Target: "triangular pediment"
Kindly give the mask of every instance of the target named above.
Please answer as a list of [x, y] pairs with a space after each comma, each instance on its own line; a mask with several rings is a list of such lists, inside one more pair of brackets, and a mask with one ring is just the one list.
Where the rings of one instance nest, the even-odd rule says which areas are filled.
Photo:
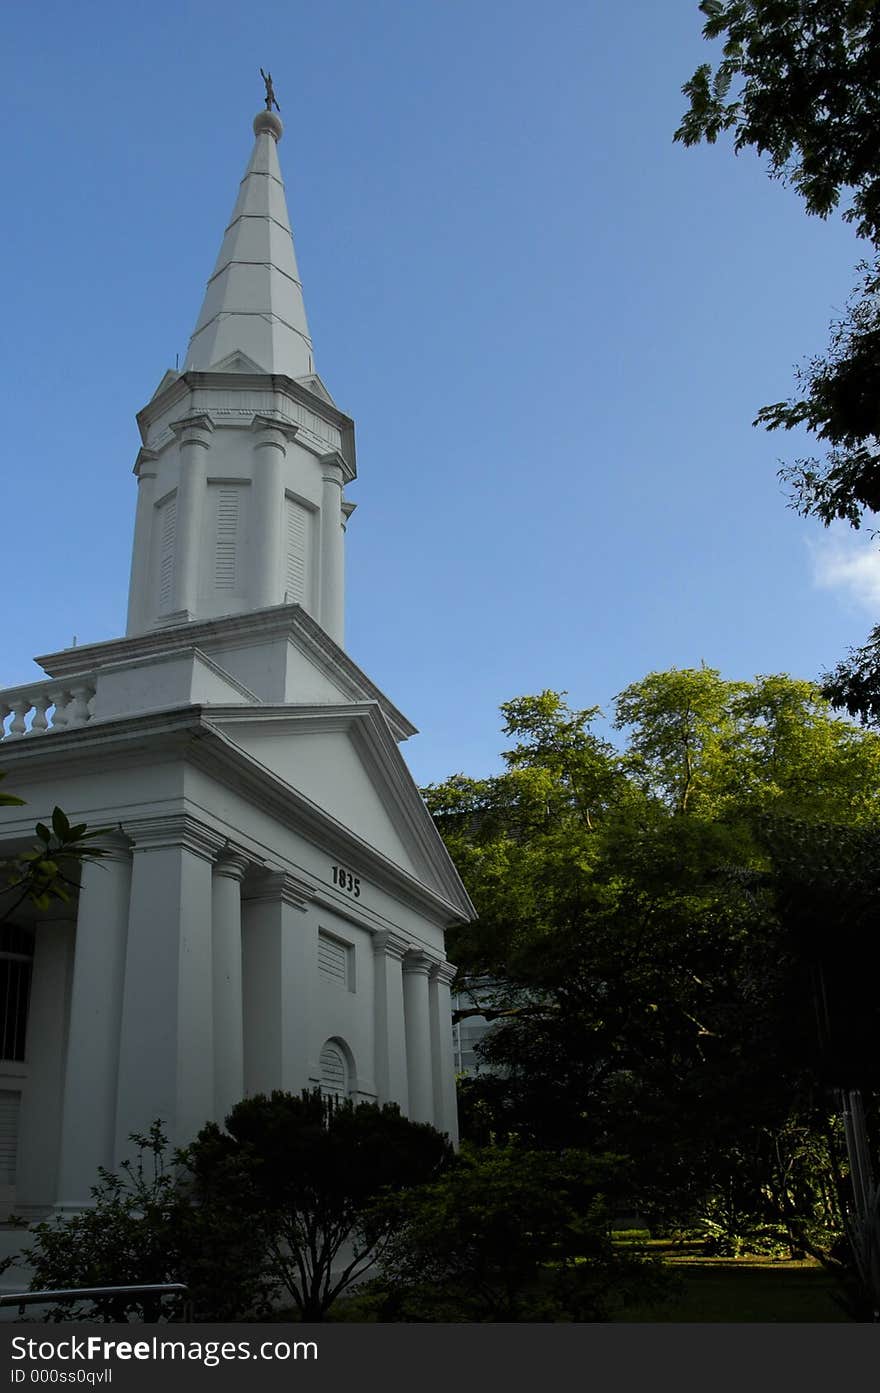
[[238, 350], [233, 353], [211, 365], [208, 370], [212, 372], [231, 372], [253, 374], [260, 374], [265, 371], [262, 367], [244, 353]]
[[382, 716], [374, 702], [365, 704], [204, 709], [213, 727], [260, 767], [387, 861], [456, 907], [464, 919], [474, 913], [446, 850]]
[[170, 385], [177, 380], [180, 375], [179, 371], [168, 369], [164, 374], [153, 394], [151, 400], [153, 400], [157, 397]]
[[321, 400], [333, 406], [337, 405], [320, 377], [316, 374], [310, 374], [295, 380], [303, 387]]

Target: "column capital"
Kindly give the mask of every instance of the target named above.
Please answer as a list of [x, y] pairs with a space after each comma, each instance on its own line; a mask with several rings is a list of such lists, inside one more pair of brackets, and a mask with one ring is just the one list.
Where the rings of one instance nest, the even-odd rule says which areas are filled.
[[299, 426], [292, 422], [288, 422], [277, 418], [255, 413], [251, 422], [250, 429], [257, 434], [257, 446], [275, 446], [285, 451], [285, 442], [294, 441], [299, 431]]
[[431, 970], [430, 975], [432, 981], [435, 981], [441, 985], [450, 986], [454, 980], [457, 972], [456, 966], [444, 960], [443, 962], [435, 963]]
[[344, 481], [345, 461], [338, 449], [322, 454], [319, 458], [319, 462], [322, 468], [322, 480], [326, 483], [337, 484], [341, 489]]
[[372, 940], [372, 949], [376, 956], [385, 956], [399, 961], [403, 959], [410, 946], [407, 940], [401, 936], [385, 930], [374, 933]]
[[135, 851], [149, 851], [179, 846], [212, 862], [225, 845], [225, 839], [212, 829], [189, 814], [177, 813], [128, 821], [124, 830], [133, 839]]
[[250, 867], [250, 859], [244, 851], [226, 843], [217, 854], [214, 863], [214, 873], [240, 883]]
[[304, 913], [314, 898], [314, 892], [308, 884], [289, 872], [277, 870], [271, 871], [262, 877], [250, 888], [246, 897], [248, 902], [265, 901], [281, 902]]
[[120, 828], [109, 831], [99, 839], [99, 848], [104, 853], [99, 859], [103, 862], [121, 862], [128, 863], [131, 857], [132, 845], [131, 838]]
[[435, 960], [421, 950], [410, 948], [405, 955], [403, 961], [403, 970], [405, 974], [422, 975], [427, 978], [436, 964]]
[[156, 478], [156, 471], [145, 467], [154, 463], [158, 458], [158, 451], [144, 445], [139, 451], [134, 464], [133, 471], [139, 481], [152, 479]]
[[197, 444], [206, 448], [210, 445], [210, 437], [215, 428], [210, 416], [204, 413], [195, 413], [168, 424], [171, 430], [178, 439], [181, 445], [190, 444]]

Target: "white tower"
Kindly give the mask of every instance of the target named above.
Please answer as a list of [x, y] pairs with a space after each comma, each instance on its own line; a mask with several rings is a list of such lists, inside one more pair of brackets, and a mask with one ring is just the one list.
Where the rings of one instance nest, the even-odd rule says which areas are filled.
[[131, 1151], [129, 1136], [161, 1117], [173, 1142], [185, 1144], [208, 1118], [222, 1119], [242, 1094], [317, 1085], [355, 1098], [397, 1102], [406, 1114], [457, 1135], [449, 989], [454, 971], [444, 958], [444, 928], [471, 919], [474, 911], [397, 748], [415, 729], [342, 650], [344, 485], [355, 477], [353, 427], [316, 375], [277, 157], [281, 121], [265, 110], [254, 120], [256, 142], [181, 373], [168, 372], [138, 419], [143, 444], [136, 461], [138, 495], [127, 636], [44, 656], [46, 679], [0, 692], [0, 761], [26, 808], [0, 808], [0, 855], [21, 848], [57, 803], [76, 821], [107, 829], [108, 859], [85, 869], [75, 899], [44, 913], [19, 911], [0, 948], [0, 1205], [33, 1216], [86, 1204], [100, 1165], [114, 1169]]
[[277, 151], [283, 128], [279, 116], [265, 109], [254, 120], [255, 143], [190, 343], [183, 374], [166, 373], [152, 401], [137, 417], [144, 445], [135, 464], [139, 493], [129, 599], [128, 634], [292, 602], [301, 605], [338, 644], [343, 642], [344, 586], [343, 532], [353, 506], [344, 502], [343, 487], [355, 478], [353, 422], [336, 407], [316, 372]]

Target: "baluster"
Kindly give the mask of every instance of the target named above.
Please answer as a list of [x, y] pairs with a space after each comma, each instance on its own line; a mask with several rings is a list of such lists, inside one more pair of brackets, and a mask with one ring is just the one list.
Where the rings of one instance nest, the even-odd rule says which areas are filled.
[[13, 716], [8, 733], [8, 738], [19, 737], [27, 733], [26, 717], [32, 706], [31, 698], [14, 698], [9, 703]]
[[79, 726], [85, 724], [89, 719], [88, 703], [92, 692], [91, 684], [80, 682], [71, 685], [70, 690], [72, 698], [72, 704], [67, 711], [67, 720], [68, 726]]
[[35, 734], [47, 733], [49, 725], [47, 714], [48, 708], [51, 704], [51, 697], [45, 692], [40, 692], [35, 695], [32, 702], [34, 713], [31, 720], [30, 733]]
[[0, 742], [6, 738], [5, 721], [8, 715], [11, 714], [11, 707], [5, 702], [0, 702]]
[[65, 688], [54, 688], [49, 695], [55, 707], [51, 723], [50, 730], [57, 730], [64, 729], [68, 723], [67, 707], [70, 695]]

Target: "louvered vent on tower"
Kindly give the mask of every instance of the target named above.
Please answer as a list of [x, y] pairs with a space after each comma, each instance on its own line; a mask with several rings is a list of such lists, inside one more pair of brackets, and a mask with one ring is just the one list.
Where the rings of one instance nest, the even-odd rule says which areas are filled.
[[175, 542], [176, 538], [176, 519], [177, 499], [175, 494], [168, 497], [160, 506], [159, 611], [164, 614], [171, 608], [173, 599]]
[[236, 586], [238, 547], [239, 513], [239, 490], [234, 487], [221, 487], [217, 491], [217, 519], [214, 562], [214, 588], [218, 591], [234, 591]]
[[285, 589], [287, 602], [308, 605], [308, 585], [310, 562], [312, 517], [310, 511], [288, 494], [286, 500], [286, 558]]

